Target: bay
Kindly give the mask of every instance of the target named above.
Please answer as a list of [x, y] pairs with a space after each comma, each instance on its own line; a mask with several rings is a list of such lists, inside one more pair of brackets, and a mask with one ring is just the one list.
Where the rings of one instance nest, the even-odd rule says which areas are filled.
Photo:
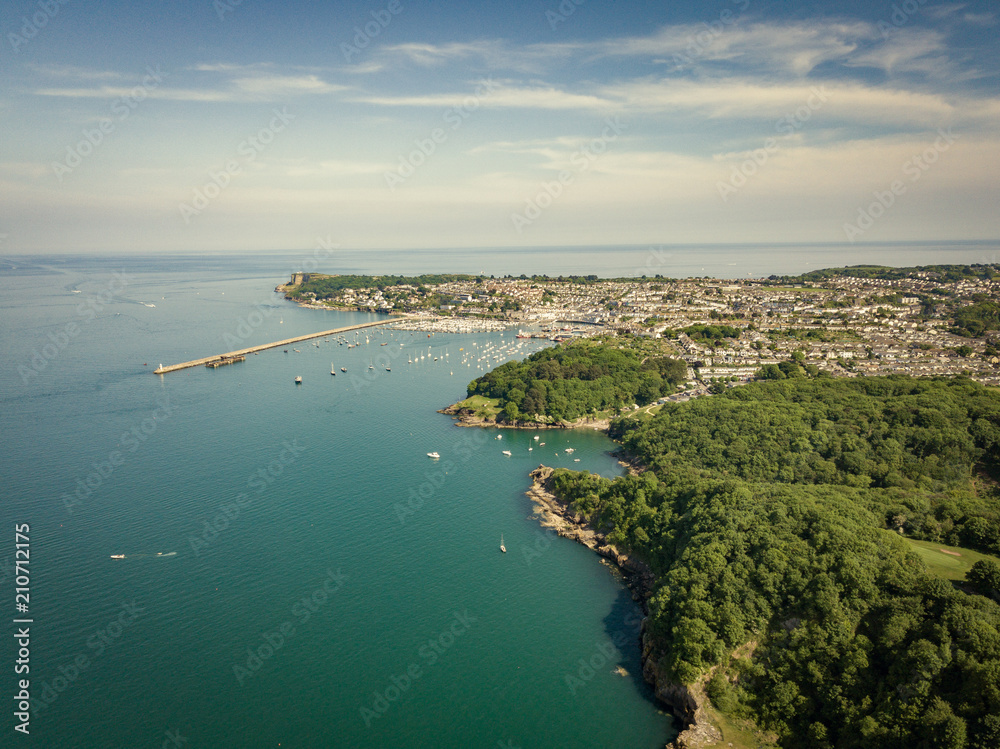
[[[369, 333], [370, 342], [351, 349], [327, 341], [297, 343], [298, 352], [273, 349], [229, 367], [152, 375], [155, 366], [339, 326], [380, 316], [299, 309], [271, 290], [303, 257], [194, 258], [7, 258], [0, 280], [3, 527], [10, 530], [0, 549], [0, 582], [12, 598], [14, 523], [31, 526], [31, 692], [48, 703], [32, 715], [31, 734], [40, 747], [159, 746], [171, 735], [185, 736], [189, 746], [235, 747], [532, 746], [660, 747], [676, 733], [640, 678], [636, 606], [612, 573], [587, 548], [541, 533], [526, 496], [529, 470], [542, 462], [617, 475], [612, 443], [596, 431], [544, 432], [536, 445], [532, 433], [458, 428], [436, 409], [460, 399], [483, 363], [461, 362], [467, 352], [512, 343], [512, 334]], [[391, 372], [367, 369], [380, 355], [391, 358]], [[509, 553], [498, 552], [501, 532]]]

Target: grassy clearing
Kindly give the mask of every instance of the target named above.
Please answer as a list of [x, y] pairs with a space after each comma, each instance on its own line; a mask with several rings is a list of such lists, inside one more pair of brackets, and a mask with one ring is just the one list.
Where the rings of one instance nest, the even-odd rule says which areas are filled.
[[458, 407], [471, 409], [477, 412], [483, 411], [481, 415], [493, 417], [500, 411], [499, 406], [499, 400], [480, 395], [475, 395], [455, 404]]
[[752, 722], [724, 715], [707, 702], [703, 705], [710, 720], [720, 731], [723, 737], [720, 742], [705, 745], [705, 749], [773, 749], [777, 746], [772, 739], [755, 727]]
[[953, 547], [933, 542], [905, 539], [925, 563], [930, 573], [942, 578], [955, 581], [962, 581], [975, 562], [986, 559], [1000, 563], [1000, 559], [971, 550], [958, 547]]

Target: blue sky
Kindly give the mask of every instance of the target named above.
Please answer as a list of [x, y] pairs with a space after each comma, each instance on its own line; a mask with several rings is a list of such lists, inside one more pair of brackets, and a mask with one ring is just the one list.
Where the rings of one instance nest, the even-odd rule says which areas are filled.
[[467, 247], [755, 242], [815, 242], [992, 239], [1000, 237], [1000, 10], [989, 2], [786, 3], [755, 0], [655, 3], [583, 2], [279, 2], [226, 0], [189, 2], [14, 1], [0, 10], [0, 250], [5, 254], [44, 252], [184, 252], [313, 248], [320, 236], [350, 248]]

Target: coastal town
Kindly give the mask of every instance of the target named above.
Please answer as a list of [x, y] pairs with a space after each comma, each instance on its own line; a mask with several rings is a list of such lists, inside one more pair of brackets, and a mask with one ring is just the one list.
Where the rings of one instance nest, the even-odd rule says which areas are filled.
[[[849, 268], [788, 279], [636, 278], [604, 280], [593, 277], [431, 277], [440, 283], [405, 283], [406, 279], [377, 278], [327, 295], [310, 290], [319, 278], [340, 278], [297, 273], [280, 291], [307, 306], [377, 311], [405, 316], [397, 325], [408, 327], [407, 317], [419, 312], [421, 320], [410, 323], [420, 329], [460, 331], [516, 328], [520, 335], [549, 338], [556, 342], [609, 333], [660, 339], [666, 351], [688, 363], [691, 391], [713, 383], [736, 384], [777, 373], [782, 362], [794, 361], [811, 372], [824, 371], [834, 376], [905, 374], [914, 376], [963, 375], [988, 385], [1000, 385], [1000, 326], [996, 325], [997, 301], [1000, 297], [1000, 264], [856, 272]], [[964, 315], [985, 319], [971, 326], [955, 322]]]

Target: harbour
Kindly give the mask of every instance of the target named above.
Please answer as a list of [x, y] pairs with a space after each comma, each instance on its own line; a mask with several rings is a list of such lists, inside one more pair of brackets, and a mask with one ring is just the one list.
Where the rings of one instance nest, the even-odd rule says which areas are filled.
[[280, 340], [275, 342], [258, 345], [222, 354], [205, 357], [173, 365], [165, 366], [161, 365], [152, 373], [160, 375], [202, 365], [212, 368], [244, 360], [246, 355], [269, 349], [322, 337], [339, 334], [354, 330], [387, 325], [398, 322], [398, 318], [357, 324]]

